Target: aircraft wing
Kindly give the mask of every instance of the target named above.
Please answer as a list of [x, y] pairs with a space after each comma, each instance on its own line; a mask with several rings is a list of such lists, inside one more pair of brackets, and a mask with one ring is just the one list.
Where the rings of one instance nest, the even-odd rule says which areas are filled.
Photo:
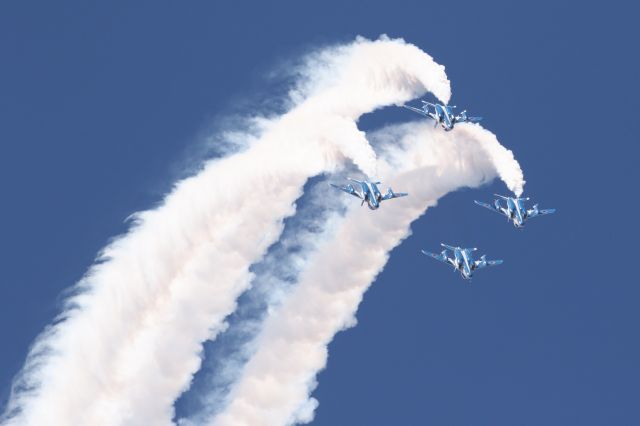
[[493, 205], [475, 200], [474, 199], [474, 203], [478, 205], [486, 208], [493, 211], [503, 215], [503, 212], [498, 209]]
[[382, 198], [382, 200], [388, 200], [390, 199], [403, 197], [408, 195], [408, 193], [396, 193], [391, 190], [391, 188], [389, 188], [389, 190]]
[[442, 254], [437, 254], [433, 253], [423, 250], [421, 250], [422, 253], [426, 255], [444, 263], [449, 263], [448, 258]]
[[501, 194], [495, 194], [493, 195], [502, 199], [507, 200], [509, 199], [509, 197], [500, 195]]
[[538, 210], [536, 205], [534, 208], [528, 211], [527, 212], [528, 217], [532, 218], [541, 215], [543, 215], [555, 213], [556, 209], [546, 209]]
[[401, 105], [405, 108], [415, 112], [429, 118], [432, 118], [427, 112], [421, 109], [413, 107], [406, 105]]
[[[463, 110], [459, 115], [455, 116], [455, 121], [458, 122], [478, 122], [482, 120], [482, 117], [478, 117], [468, 116], [467, 117], [466, 110]], [[456, 107], [451, 107], [454, 108]]]
[[503, 260], [486, 260], [485, 256], [484, 255], [480, 258], [482, 259], [476, 260], [473, 264], [473, 269], [479, 269], [483, 268], [487, 266], [495, 266], [499, 265], [503, 263]]
[[357, 198], [362, 199], [362, 196], [355, 190], [351, 184], [347, 184], [346, 186], [341, 186], [330, 183], [329, 185], [344, 192], [357, 197]]

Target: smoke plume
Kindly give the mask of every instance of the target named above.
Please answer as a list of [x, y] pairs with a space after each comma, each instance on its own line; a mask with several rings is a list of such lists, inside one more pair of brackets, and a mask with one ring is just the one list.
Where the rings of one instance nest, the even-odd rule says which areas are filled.
[[251, 284], [251, 268], [280, 236], [285, 218], [295, 213], [295, 201], [301, 196], [304, 183], [311, 177], [353, 163], [365, 174], [377, 175], [376, 154], [355, 122], [361, 115], [386, 105], [397, 104], [430, 92], [446, 103], [451, 93], [444, 69], [418, 48], [403, 41], [384, 38], [374, 41], [359, 39], [349, 44], [325, 48], [310, 54], [295, 71], [297, 79], [287, 101], [289, 108], [285, 115], [256, 117], [258, 132], [245, 135], [242, 151], [208, 162], [200, 173], [178, 183], [159, 207], [136, 215], [131, 230], [108, 245], [66, 302], [62, 313], [34, 342], [23, 369], [14, 382], [11, 396], [2, 418], [5, 425], [172, 425], [173, 402], [188, 386], [199, 366], [203, 340], [214, 339], [225, 326], [225, 318], [235, 309], [238, 296]]

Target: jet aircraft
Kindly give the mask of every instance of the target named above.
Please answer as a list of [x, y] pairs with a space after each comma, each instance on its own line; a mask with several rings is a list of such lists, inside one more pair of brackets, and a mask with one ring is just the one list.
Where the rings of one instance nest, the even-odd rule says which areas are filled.
[[[529, 198], [519, 198], [507, 197], [496, 194], [493, 194], [499, 198], [494, 201], [493, 205], [473, 200], [476, 204], [503, 215], [510, 221], [512, 221], [515, 227], [521, 229], [523, 228], [526, 221], [531, 218], [542, 215], [554, 213], [556, 209], [539, 209], [537, 203], [530, 209], [526, 209], [523, 202], [529, 200]], [[506, 206], [500, 203], [500, 199], [505, 200]]]
[[368, 206], [371, 210], [375, 210], [379, 208], [381, 202], [389, 199], [407, 196], [407, 193], [395, 193], [389, 186], [387, 193], [383, 196], [377, 186], [381, 182], [360, 181], [349, 178], [347, 179], [357, 184], [358, 188], [354, 188], [354, 186], [350, 184], [343, 186], [329, 184], [333, 187], [357, 197], [362, 200], [361, 206], [366, 202]]
[[454, 114], [453, 110], [456, 106], [450, 106], [434, 103], [427, 102], [422, 99], [423, 104], [421, 108], [411, 107], [413, 106], [403, 105], [403, 107], [429, 118], [435, 120], [434, 127], [436, 127], [440, 123], [445, 131], [451, 131], [456, 123], [465, 122], [477, 122], [483, 119], [480, 117], [468, 117], [465, 110], [458, 115]]
[[[472, 253], [478, 249], [476, 248], [467, 248], [453, 247], [442, 243], [441, 246], [445, 248], [440, 254], [433, 253], [422, 250], [422, 253], [444, 263], [452, 265], [455, 270], [459, 271], [464, 279], [470, 280], [475, 270], [490, 266], [499, 265], [504, 262], [501, 260], [486, 260], [486, 255], [482, 255], [479, 260], [474, 260]], [[447, 250], [453, 251], [453, 257], [449, 257], [447, 254]]]

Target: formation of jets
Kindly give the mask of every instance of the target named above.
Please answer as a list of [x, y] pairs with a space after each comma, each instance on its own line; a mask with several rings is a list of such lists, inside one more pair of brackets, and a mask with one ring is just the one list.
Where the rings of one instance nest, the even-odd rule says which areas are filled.
[[[476, 259], [473, 254], [478, 248], [464, 248], [451, 246], [441, 243], [444, 250], [439, 254], [423, 250], [423, 254], [441, 262], [451, 265], [466, 280], [470, 280], [476, 270], [489, 266], [494, 266], [502, 264], [503, 260], [487, 260], [485, 254]], [[556, 209], [539, 209], [537, 203], [527, 210], [523, 202], [531, 200], [529, 198], [511, 197], [494, 194], [498, 198], [491, 204], [473, 200], [476, 204], [503, 215], [518, 229], [522, 229], [528, 219], [539, 216], [554, 213]], [[361, 200], [361, 206], [365, 204], [372, 210], [378, 209], [382, 201], [407, 196], [407, 193], [396, 193], [389, 187], [384, 196], [378, 187], [381, 183], [367, 180], [361, 181], [349, 178], [350, 181], [356, 184], [337, 185], [330, 183], [331, 186], [356, 197]], [[446, 132], [453, 129], [456, 123], [465, 122], [479, 122], [482, 117], [470, 117], [466, 116], [466, 110], [457, 115], [453, 113], [454, 106], [450, 106], [422, 101], [422, 108], [417, 108], [405, 105], [402, 106], [435, 121], [435, 128], [439, 123]]]

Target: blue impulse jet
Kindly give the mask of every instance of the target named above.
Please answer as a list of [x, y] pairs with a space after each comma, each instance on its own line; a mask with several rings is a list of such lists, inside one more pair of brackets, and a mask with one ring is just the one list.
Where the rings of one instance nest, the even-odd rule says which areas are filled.
[[[478, 249], [476, 248], [462, 248], [449, 246], [445, 244], [440, 245], [445, 248], [440, 254], [436, 254], [422, 250], [422, 253], [444, 263], [452, 265], [455, 270], [459, 271], [464, 279], [470, 280], [475, 270], [490, 266], [499, 265], [504, 262], [501, 260], [486, 260], [486, 255], [482, 255], [479, 260], [474, 260], [472, 253]], [[447, 250], [453, 251], [453, 257], [448, 257]]]
[[456, 123], [465, 122], [477, 122], [483, 119], [480, 117], [468, 117], [465, 110], [458, 115], [454, 114], [453, 110], [457, 106], [446, 106], [446, 105], [430, 103], [422, 100], [423, 104], [421, 108], [417, 108], [403, 104], [403, 107], [429, 118], [435, 120], [434, 129], [440, 123], [445, 131], [451, 131]]
[[354, 188], [354, 186], [350, 184], [343, 186], [329, 184], [333, 187], [357, 197], [362, 200], [361, 206], [366, 202], [368, 206], [371, 210], [375, 210], [379, 208], [381, 202], [387, 200], [395, 198], [407, 196], [407, 193], [395, 193], [390, 187], [384, 196], [377, 187], [381, 182], [360, 181], [349, 178], [347, 179], [357, 184], [358, 188]]
[[[517, 198], [507, 197], [496, 194], [494, 194], [497, 198], [492, 205], [474, 200], [476, 204], [503, 215], [510, 221], [513, 223], [516, 228], [522, 229], [526, 221], [527, 220], [533, 217], [554, 213], [556, 209], [546, 209], [540, 210], [537, 203], [530, 209], [526, 209], [523, 202], [529, 200], [529, 198]], [[505, 201], [506, 205], [503, 205], [500, 201], [501, 199]]]

